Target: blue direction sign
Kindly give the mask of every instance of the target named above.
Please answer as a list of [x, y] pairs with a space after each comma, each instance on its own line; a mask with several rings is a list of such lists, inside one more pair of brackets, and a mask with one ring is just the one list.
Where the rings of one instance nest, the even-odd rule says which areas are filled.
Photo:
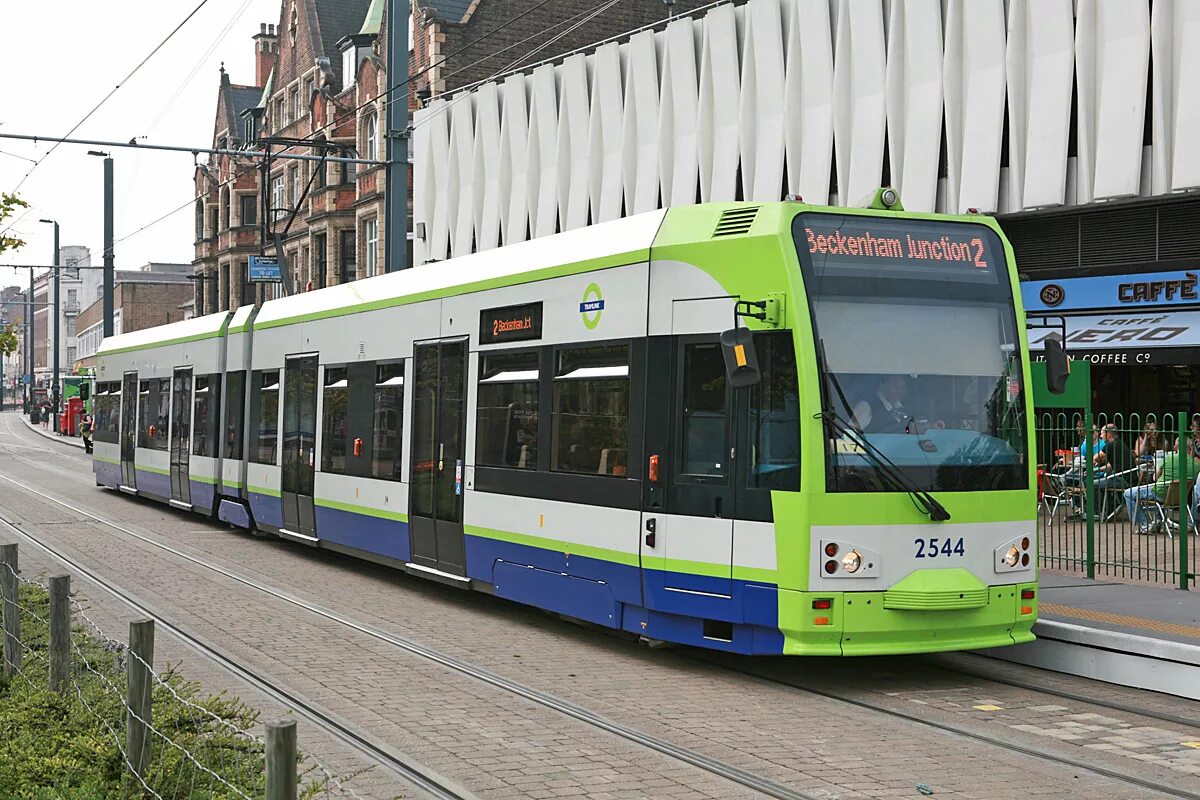
[[281, 282], [281, 269], [278, 259], [272, 256], [250, 256], [248, 269], [250, 282]]

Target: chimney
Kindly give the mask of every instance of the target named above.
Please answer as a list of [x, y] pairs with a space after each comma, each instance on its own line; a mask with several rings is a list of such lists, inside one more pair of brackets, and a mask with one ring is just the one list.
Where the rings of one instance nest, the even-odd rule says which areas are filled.
[[259, 33], [253, 37], [255, 44], [255, 54], [256, 74], [255, 85], [263, 88], [274, 65], [278, 50], [278, 46], [275, 26], [261, 23]]

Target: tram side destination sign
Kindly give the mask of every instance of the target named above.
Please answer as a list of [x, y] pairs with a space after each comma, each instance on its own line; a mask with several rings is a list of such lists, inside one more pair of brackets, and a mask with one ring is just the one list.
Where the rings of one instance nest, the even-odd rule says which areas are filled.
[[494, 344], [512, 341], [539, 339], [542, 337], [542, 317], [543, 305], [541, 301], [531, 303], [481, 310], [480, 315], [480, 344]]
[[268, 283], [281, 282], [282, 278], [281, 269], [277, 256], [250, 256], [248, 267], [248, 278], [251, 283]]
[[801, 239], [817, 274], [825, 276], [843, 275], [852, 276], [939, 278], [955, 281], [993, 282], [1004, 261], [998, 238], [989, 228], [978, 224], [870, 217], [854, 215], [804, 214], [799, 217], [797, 239]]

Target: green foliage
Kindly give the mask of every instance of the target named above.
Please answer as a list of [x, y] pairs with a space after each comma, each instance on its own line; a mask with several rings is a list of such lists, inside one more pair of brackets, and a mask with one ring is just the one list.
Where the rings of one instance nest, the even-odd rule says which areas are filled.
[[[48, 598], [44, 590], [23, 584], [20, 602], [30, 613], [22, 614], [21, 638], [27, 649], [21, 675], [6, 683], [0, 676], [0, 798], [15, 800], [98, 800], [141, 795], [133, 791], [121, 751], [125, 734], [122, 697], [125, 687], [125, 653], [110, 643], [90, 637], [82, 627], [73, 630], [71, 684], [63, 695], [50, 692], [47, 685], [47, 625], [36, 617], [49, 619]], [[152, 725], [179, 747], [152, 735], [153, 754], [144, 780], [159, 796], [192, 800], [232, 800], [240, 796], [208, 773], [208, 769], [249, 797], [260, 797], [264, 794], [263, 746], [235, 730], [251, 730], [258, 724], [258, 713], [233, 696], [205, 694], [198, 684], [183, 679], [169, 667], [154, 688]], [[307, 797], [316, 787], [310, 783], [304, 790]]]
[[16, 352], [18, 348], [17, 323], [11, 323], [0, 330], [0, 355], [6, 356], [10, 356]]
[[[0, 224], [4, 223], [12, 214], [15, 208], [28, 208], [28, 203], [20, 199], [17, 195], [0, 192]], [[24, 246], [25, 242], [18, 238], [0, 234], [0, 254]]]

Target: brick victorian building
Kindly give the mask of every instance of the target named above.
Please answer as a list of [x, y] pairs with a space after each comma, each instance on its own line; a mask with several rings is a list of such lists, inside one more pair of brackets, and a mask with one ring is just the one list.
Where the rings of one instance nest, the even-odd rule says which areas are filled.
[[[318, 146], [292, 150], [320, 156], [323, 142], [341, 146], [341, 152], [372, 160], [385, 158], [386, 0], [282, 0], [278, 25], [262, 25], [254, 38], [256, 72], [254, 85], [234, 84], [222, 66], [212, 142], [217, 149], [240, 149], [264, 137], [304, 139]], [[552, 39], [557, 39], [530, 59], [536, 61], [650, 24], [666, 21], [668, 6], [661, 0], [626, 0], [567, 33], [598, 7], [594, 0], [555, 0], [525, 16], [533, 0], [411, 0], [412, 46], [407, 100], [412, 109], [428, 98], [490, 77]], [[384, 273], [386, 168], [292, 160], [272, 160], [266, 195], [296, 292], [319, 288]], [[214, 156], [195, 169], [195, 314], [200, 315], [265, 300], [282, 290], [278, 286], [249, 284], [246, 273], [250, 255], [275, 253], [273, 241], [262, 249], [263, 183], [261, 150], [253, 149], [245, 156]], [[674, 8], [681, 11], [702, 5], [701, 0], [676, 0]]]

